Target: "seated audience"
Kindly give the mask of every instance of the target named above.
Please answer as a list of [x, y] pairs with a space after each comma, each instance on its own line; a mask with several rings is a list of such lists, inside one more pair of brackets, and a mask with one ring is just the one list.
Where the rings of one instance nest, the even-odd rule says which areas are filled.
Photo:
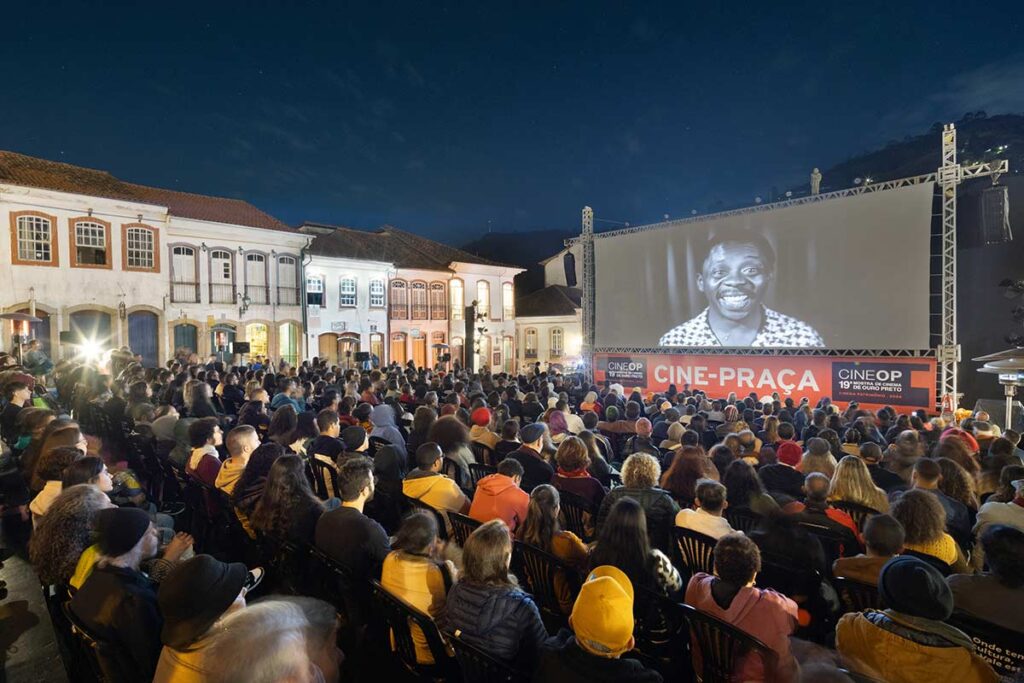
[[[571, 531], [561, 529], [559, 522], [560, 502], [558, 490], [550, 485], [540, 485], [531, 492], [526, 520], [516, 533], [517, 538], [521, 541], [551, 554], [582, 574], [586, 570], [588, 561], [588, 551], [586, 545]], [[570, 586], [561, 572], [555, 575], [555, 586], [562, 612], [568, 614], [571, 609], [573, 597], [570, 591]]]
[[[457, 572], [452, 562], [442, 559], [436, 517], [423, 511], [413, 511], [402, 522], [393, 544], [393, 550], [384, 559], [380, 583], [388, 592], [399, 597], [433, 618], [438, 620], [444, 609], [448, 591], [457, 578]], [[410, 624], [411, 632], [415, 645], [417, 662], [424, 664], [433, 664], [434, 660], [422, 631], [416, 624]]]
[[1008, 502], [987, 502], [979, 509], [974, 533], [980, 533], [987, 526], [993, 524], [1003, 524], [1024, 531], [1024, 476], [1011, 482], [1015, 492], [1014, 498]]
[[62, 490], [81, 484], [88, 484], [94, 486], [104, 493], [109, 494], [113, 489], [113, 480], [106, 466], [101, 458], [97, 456], [86, 456], [73, 462], [65, 469], [62, 484]]
[[599, 532], [613, 505], [623, 498], [628, 497], [639, 503], [646, 516], [646, 528], [650, 536], [651, 545], [664, 551], [668, 551], [674, 541], [671, 537], [671, 530], [680, 507], [667, 491], [657, 487], [661, 472], [657, 459], [647, 453], [636, 453], [627, 458], [623, 465], [622, 472], [623, 485], [612, 490], [604, 499], [598, 512], [597, 527]]
[[903, 551], [905, 538], [902, 526], [896, 519], [887, 514], [878, 514], [868, 518], [864, 525], [863, 538], [866, 548], [866, 554], [837, 558], [833, 564], [833, 575], [854, 580], [864, 584], [877, 585], [879, 573], [886, 562]]
[[395, 410], [391, 405], [381, 404], [372, 409], [370, 419], [373, 426], [370, 436], [386, 440], [395, 450], [397, 454], [403, 462], [407, 459], [407, 454], [405, 438], [396, 425], [396, 415]]
[[889, 446], [883, 455], [882, 462], [887, 469], [900, 477], [906, 483], [911, 483], [911, 476], [914, 466], [924, 455], [924, 449], [922, 441], [917, 431], [913, 430], [903, 430]]
[[890, 513], [904, 528], [905, 538], [905, 554], [915, 555], [940, 569], [944, 575], [968, 572], [968, 566], [962, 550], [953, 538], [945, 530], [946, 526], [945, 511], [937, 498], [926, 490], [914, 489], [903, 493], [893, 504]]
[[499, 436], [491, 430], [492, 412], [486, 407], [481, 406], [472, 411], [470, 415], [470, 419], [472, 426], [470, 428], [470, 438], [472, 442], [480, 444], [485, 448], [493, 451], [499, 442]]
[[762, 516], [778, 512], [780, 508], [773, 498], [767, 494], [757, 472], [752, 465], [743, 460], [737, 460], [730, 464], [723, 475], [722, 482], [726, 488], [728, 506], [740, 510], [746, 510]]
[[502, 425], [500, 439], [495, 444], [493, 448], [495, 459], [503, 458], [520, 448], [522, 444], [518, 440], [519, 425], [516, 421], [511, 419], [505, 421]]
[[571, 629], [562, 629], [544, 648], [533, 681], [540, 683], [659, 683], [663, 680], [661, 675], [635, 659], [622, 656], [634, 648], [633, 587], [628, 577], [618, 568], [611, 566], [597, 567], [588, 575], [572, 608], [569, 623]]
[[186, 465], [186, 473], [207, 485], [214, 487], [221, 465], [217, 447], [221, 445], [223, 440], [222, 430], [216, 417], [203, 417], [193, 422], [189, 427], [189, 439], [192, 450]]
[[508, 527], [499, 520], [491, 520], [473, 531], [463, 547], [463, 568], [458, 581], [449, 591], [445, 611], [438, 620], [439, 628], [487, 652], [492, 656], [525, 672], [530, 672], [535, 668], [540, 648], [549, 637], [532, 596], [520, 589], [516, 577], [509, 572], [512, 544]]
[[255, 536], [248, 521], [265, 489], [267, 478], [274, 461], [285, 454], [284, 448], [273, 442], [268, 442], [261, 445], [253, 451], [231, 494], [231, 503], [234, 508], [235, 512], [250, 535]]
[[260, 445], [259, 437], [254, 427], [247, 425], [241, 425], [229, 431], [225, 440], [229, 457], [222, 463], [215, 480], [215, 486], [229, 496], [233, 493], [235, 486], [242, 475], [251, 455]]
[[379, 523], [363, 514], [364, 504], [374, 496], [373, 464], [368, 458], [348, 460], [341, 468], [339, 485], [342, 503], [339, 507], [321, 515], [315, 528], [315, 545], [350, 571], [354, 579], [361, 580], [379, 577], [382, 564], [390, 549], [388, 536]]
[[468, 515], [477, 521], [486, 522], [496, 519], [502, 520], [514, 534], [526, 519], [530, 497], [520, 486], [524, 470], [520, 462], [512, 458], [506, 458], [499, 463], [495, 474], [487, 475], [478, 481]]
[[[764, 465], [758, 470], [758, 475], [769, 493], [780, 503], [784, 500], [800, 500], [803, 496], [804, 475], [797, 469], [802, 459], [803, 453], [798, 444], [784, 439], [776, 448], [777, 463]], [[780, 429], [784, 426], [789, 423], [781, 423]]]
[[325, 504], [313, 494], [307, 475], [305, 463], [299, 455], [287, 454], [276, 459], [270, 469], [264, 490], [250, 518], [252, 528], [268, 536], [300, 544], [312, 544], [318, 520], [325, 510]]
[[[745, 681], [794, 681], [798, 666], [790, 650], [789, 638], [797, 628], [798, 606], [793, 600], [771, 589], [755, 588], [755, 580], [761, 568], [760, 551], [753, 541], [740, 534], [729, 534], [718, 540], [714, 550], [714, 576], [698, 572], [690, 580], [686, 590], [685, 602], [697, 609], [728, 623], [766, 644], [777, 656], [774, 671], [765, 671], [765, 663], [760, 657], [748, 655], [740, 659], [734, 679]], [[695, 670], [700, 671], [699, 657], [706, 656], [695, 642], [693, 649]]]
[[708, 479], [702, 479], [697, 482], [695, 508], [684, 508], [677, 514], [675, 522], [677, 527], [686, 528], [716, 539], [734, 531], [727, 520], [722, 516], [726, 507], [728, 508], [726, 487], [718, 482]]
[[704, 478], [718, 478], [712, 474], [718, 472], [699, 446], [683, 445], [672, 459], [667, 471], [662, 474], [660, 481], [660, 487], [670, 493], [675, 500], [682, 506], [691, 506], [696, 496], [695, 489], [697, 481]]
[[826, 528], [842, 539], [843, 555], [849, 555], [859, 551], [861, 546], [860, 533], [856, 524], [849, 514], [830, 505], [828, 495], [831, 483], [828, 477], [821, 473], [815, 472], [807, 475], [804, 489], [805, 493], [804, 503], [795, 502], [785, 507], [784, 511], [790, 514], [795, 514], [799, 521]]
[[815, 436], [806, 441], [805, 446], [807, 450], [802, 456], [801, 462], [797, 469], [805, 475], [815, 472], [821, 473], [830, 479], [834, 473], [837, 465], [835, 458], [831, 452], [829, 444], [825, 439]]
[[545, 424], [537, 422], [525, 425], [519, 432], [520, 447], [507, 456], [521, 463], [524, 470], [521, 486], [528, 494], [537, 485], [550, 483], [555, 473], [552, 467], [542, 454], [544, 440], [547, 430]]
[[458, 475], [456, 483], [461, 484], [469, 481], [469, 473], [468, 464], [477, 462], [470, 447], [469, 429], [453, 415], [448, 415], [440, 418], [432, 425], [428, 434], [428, 440], [440, 446], [444, 457], [454, 462], [458, 469]]
[[[37, 463], [34, 476], [45, 484], [29, 505], [29, 509], [32, 513], [33, 525], [36, 526], [62, 491], [64, 474], [65, 470], [78, 460], [84, 457], [83, 451], [74, 446], [59, 446], [44, 449]], [[64, 432], [76, 430], [61, 430]]]
[[857, 504], [882, 513], [887, 512], [889, 508], [889, 503], [884, 490], [875, 485], [866, 465], [862, 459], [854, 455], [847, 455], [840, 460], [831, 479], [828, 497], [829, 501], [839, 501]]
[[954, 607], [953, 596], [942, 575], [935, 567], [915, 557], [900, 556], [892, 559], [883, 566], [878, 583], [880, 598], [889, 609], [846, 614], [839, 620], [836, 631], [836, 646], [846, 665], [855, 672], [892, 683], [917, 683], [931, 680], [954, 681], [966, 683], [995, 683], [998, 679], [988, 664], [977, 655], [971, 637], [944, 623], [952, 615]]
[[880, 445], [874, 442], [869, 441], [861, 444], [859, 450], [859, 456], [864, 462], [875, 485], [887, 494], [906, 489], [909, 485], [901, 476], [887, 469], [882, 465], [883, 453]]
[[50, 506], [48, 512], [34, 528], [29, 544], [29, 557], [38, 577], [43, 585], [64, 584], [69, 583], [81, 556], [93, 542], [95, 519], [99, 511], [114, 507], [108, 496], [94, 486], [78, 485], [65, 488]]
[[454, 481], [441, 473], [443, 455], [439, 444], [428, 442], [421, 445], [415, 454], [417, 465], [405, 478], [402, 485], [403, 492], [407, 497], [418, 500], [441, 512], [456, 512], [464, 514], [470, 510], [470, 500]]
[[[625, 572], [634, 586], [640, 586], [672, 597], [682, 589], [681, 577], [666, 555], [660, 550], [652, 546], [649, 540], [646, 517], [641, 504], [631, 497], [621, 497], [612, 505], [598, 532], [598, 538], [591, 552], [590, 566], [612, 565]], [[634, 454], [631, 458], [651, 456], [644, 454]]]
[[590, 462], [587, 447], [579, 437], [569, 436], [559, 445], [555, 458], [557, 465], [557, 470], [550, 483], [557, 489], [570, 492], [587, 500], [595, 509], [599, 507], [607, 492], [598, 480], [589, 474], [588, 469]]
[[989, 571], [973, 575], [956, 574], [948, 577], [947, 582], [952, 592], [956, 611], [1016, 632], [1024, 634], [1024, 531], [1007, 525], [991, 524], [986, 527], [979, 536], [979, 542]]
[[[925, 491], [934, 496], [944, 509], [946, 518], [946, 531], [964, 548], [970, 548], [973, 543], [971, 516], [966, 506], [962, 503], [949, 497], [939, 489], [939, 484], [942, 478], [941, 469], [936, 460], [922, 458], [913, 466], [911, 474], [912, 489]], [[892, 497], [896, 498], [901, 494], [897, 493]]]

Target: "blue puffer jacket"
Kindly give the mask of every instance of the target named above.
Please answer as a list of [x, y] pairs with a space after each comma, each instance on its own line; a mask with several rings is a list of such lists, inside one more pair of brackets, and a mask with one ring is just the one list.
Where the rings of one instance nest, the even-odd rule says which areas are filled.
[[442, 630], [448, 632], [459, 632], [459, 636], [471, 644], [481, 648], [497, 658], [509, 662], [515, 662], [516, 668], [525, 671], [532, 671], [536, 663], [540, 646], [549, 638], [538, 609], [531, 596], [517, 588], [486, 586], [460, 581], [448, 593], [445, 613], [439, 624]]

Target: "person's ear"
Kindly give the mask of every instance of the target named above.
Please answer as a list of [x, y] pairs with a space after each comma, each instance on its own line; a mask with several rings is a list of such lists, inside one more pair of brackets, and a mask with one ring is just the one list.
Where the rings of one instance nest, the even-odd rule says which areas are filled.
[[698, 274], [696, 280], [697, 289], [703, 293], [705, 292], [704, 287], [704, 279], [702, 274]]

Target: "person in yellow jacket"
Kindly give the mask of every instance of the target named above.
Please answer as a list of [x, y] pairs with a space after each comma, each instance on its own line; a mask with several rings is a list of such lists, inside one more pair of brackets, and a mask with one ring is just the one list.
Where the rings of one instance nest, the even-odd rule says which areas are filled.
[[991, 667], [977, 655], [971, 638], [961, 631], [945, 623], [953, 613], [954, 603], [951, 591], [939, 571], [920, 559], [910, 556], [896, 556], [882, 568], [878, 586], [881, 600], [889, 609], [845, 614], [838, 623], [836, 633], [836, 647], [850, 670], [890, 683], [914, 683], [922, 681], [955, 681], [959, 683], [997, 683], [998, 677]]
[[[440, 446], [432, 441], [419, 446], [416, 452], [417, 467], [408, 474], [402, 483], [403, 495], [418, 500], [443, 513], [450, 512], [467, 513], [471, 503], [465, 494], [454, 481], [441, 473], [443, 455]], [[445, 514], [447, 532], [452, 533]]]

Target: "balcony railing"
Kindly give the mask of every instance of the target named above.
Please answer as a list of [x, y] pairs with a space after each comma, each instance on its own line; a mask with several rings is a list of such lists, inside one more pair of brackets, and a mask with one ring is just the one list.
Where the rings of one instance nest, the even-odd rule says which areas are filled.
[[172, 282], [170, 296], [173, 303], [200, 303], [200, 284], [197, 282]]
[[428, 310], [426, 305], [422, 305], [414, 304], [412, 307], [412, 320], [428, 320]]
[[211, 283], [209, 286], [209, 299], [210, 303], [234, 303], [236, 300], [236, 290], [234, 284], [219, 284]]
[[407, 320], [409, 314], [407, 305], [395, 303], [393, 302], [390, 307], [390, 319], [395, 320]]
[[538, 357], [538, 353], [536, 349], [526, 349], [524, 352], [524, 358], [529, 359], [535, 359]]
[[285, 306], [297, 306], [299, 303], [299, 290], [295, 287], [282, 287], [278, 286], [277, 291], [278, 305]]
[[251, 305], [269, 305], [269, 286], [246, 285], [245, 289], [245, 293], [248, 298]]

